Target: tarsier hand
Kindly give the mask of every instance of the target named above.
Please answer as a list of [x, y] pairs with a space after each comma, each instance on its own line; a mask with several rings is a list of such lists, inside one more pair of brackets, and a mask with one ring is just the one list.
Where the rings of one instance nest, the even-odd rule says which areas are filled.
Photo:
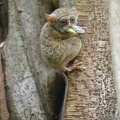
[[76, 63], [69, 67], [66, 67], [69, 62], [78, 55], [82, 45], [81, 41], [79, 37], [76, 37], [76, 34], [86, 32], [79, 26], [77, 26], [77, 20], [78, 16], [76, 10], [74, 10], [66, 8], [61, 8], [57, 9], [52, 13], [49, 15], [50, 14], [46, 14], [46, 18], [48, 21], [43, 27], [41, 31], [40, 37], [41, 45], [41, 52], [42, 58], [46, 64], [55, 69], [66, 71], [71, 71], [78, 68], [80, 69], [80, 64], [78, 63]]

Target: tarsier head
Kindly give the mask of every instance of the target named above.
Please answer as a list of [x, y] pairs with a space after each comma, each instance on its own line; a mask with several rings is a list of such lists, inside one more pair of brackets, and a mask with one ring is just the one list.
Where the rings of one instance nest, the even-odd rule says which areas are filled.
[[49, 14], [46, 14], [46, 18], [54, 28], [60, 32], [64, 33], [68, 33], [65, 31], [74, 27], [72, 26], [76, 26], [77, 24], [78, 15], [75, 9], [76, 8], [70, 8], [72, 9], [66, 8], [58, 8], [60, 9], [56, 9], [53, 13]]

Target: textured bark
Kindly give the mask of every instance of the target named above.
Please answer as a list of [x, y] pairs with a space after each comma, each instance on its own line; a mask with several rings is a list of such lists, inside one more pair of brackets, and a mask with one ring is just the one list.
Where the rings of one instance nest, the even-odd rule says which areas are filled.
[[[120, 114], [120, 33], [119, 35], [120, 31], [120, 1], [116, 0], [111, 0], [110, 3], [110, 7], [109, 11], [110, 17], [109, 16], [110, 24], [110, 30], [111, 46], [112, 58], [112, 62], [113, 64], [112, 63], [114, 73], [114, 77], [116, 90], [118, 100], [118, 104], [119, 112]], [[117, 120], [120, 119], [119, 117]]]
[[100, 1], [92, 0], [77, 0], [75, 1], [70, 1], [70, 6], [76, 6], [77, 9], [79, 14], [79, 22], [78, 24], [83, 27], [87, 27], [87, 29], [85, 35], [81, 36], [84, 42], [84, 46], [82, 51], [81, 52], [78, 57], [78, 60], [83, 61], [83, 65], [87, 67], [88, 68], [84, 71], [75, 71], [71, 73], [68, 75], [69, 81], [69, 89], [67, 101], [66, 111], [66, 115], [65, 119], [68, 120], [80, 120], [78, 119], [87, 120], [106, 120], [119, 119], [117, 107], [116, 109], [116, 97], [113, 78], [111, 66], [111, 56], [110, 49], [109, 32], [109, 28], [108, 19], [109, 15], [108, 13], [109, 1], [107, 0], [98, 0]]
[[4, 49], [5, 55], [5, 69], [6, 85], [6, 89], [8, 106], [10, 114], [10, 119], [13, 120], [28, 120], [32, 119], [33, 120], [35, 119], [46, 120], [46, 114], [44, 110], [42, 102], [37, 91], [33, 74], [31, 72], [29, 64], [27, 59], [25, 42], [23, 38], [22, 24], [21, 24], [20, 20], [19, 11], [18, 11], [14, 0], [9, 0], [9, 32], [5, 45]]

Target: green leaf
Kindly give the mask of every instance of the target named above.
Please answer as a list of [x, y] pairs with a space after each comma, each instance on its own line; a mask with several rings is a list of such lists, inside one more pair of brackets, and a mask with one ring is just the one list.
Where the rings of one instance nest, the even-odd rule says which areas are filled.
[[66, 32], [73, 34], [77, 33], [74, 31], [76, 30], [71, 29], [67, 29]]

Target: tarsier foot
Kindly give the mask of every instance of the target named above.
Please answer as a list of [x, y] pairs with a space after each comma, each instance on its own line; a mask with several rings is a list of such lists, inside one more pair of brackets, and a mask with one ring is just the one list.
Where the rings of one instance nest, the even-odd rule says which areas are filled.
[[67, 67], [63, 67], [65, 71], [70, 71], [68, 72], [75, 70], [85, 70], [87, 68], [83, 66], [80, 65], [84, 62], [78, 62], [76, 59], [75, 61], [71, 66]]

